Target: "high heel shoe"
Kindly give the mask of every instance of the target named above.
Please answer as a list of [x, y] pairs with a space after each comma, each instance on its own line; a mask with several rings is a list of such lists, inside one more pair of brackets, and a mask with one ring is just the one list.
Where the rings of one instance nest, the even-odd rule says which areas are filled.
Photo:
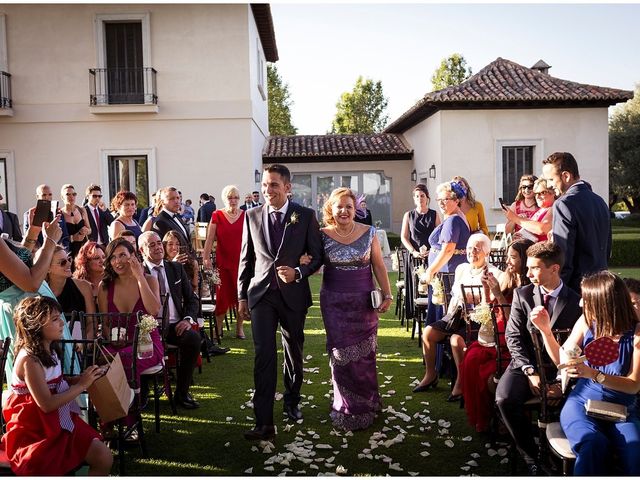
[[453, 403], [462, 401], [463, 396], [462, 394], [458, 394], [456, 395], [450, 394], [447, 399], [447, 402]]
[[434, 388], [437, 386], [439, 379], [436, 375], [435, 379], [428, 383], [424, 385], [420, 385], [416, 386], [413, 390], [414, 393], [417, 393], [426, 391], [430, 388]]

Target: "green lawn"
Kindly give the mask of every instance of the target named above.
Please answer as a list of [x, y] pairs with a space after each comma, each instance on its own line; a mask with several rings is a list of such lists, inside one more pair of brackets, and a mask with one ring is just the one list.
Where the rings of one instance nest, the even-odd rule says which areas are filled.
[[[275, 409], [278, 434], [273, 453], [264, 453], [253, 443], [244, 440], [242, 433], [253, 426], [253, 410], [247, 407], [253, 385], [252, 373], [253, 351], [249, 325], [245, 329], [247, 340], [237, 340], [227, 333], [222, 342], [233, 350], [204, 364], [202, 375], [196, 374], [196, 383], [192, 391], [201, 403], [201, 409], [188, 412], [180, 410], [178, 416], [171, 416], [167, 400], [162, 399], [162, 430], [158, 435], [153, 430], [151, 408], [145, 414], [149, 458], [141, 458], [137, 449], [130, 450], [127, 460], [127, 475], [249, 475], [276, 475], [288, 469], [287, 475], [316, 475], [320, 473], [334, 473], [339, 464], [347, 469], [349, 475], [458, 475], [468, 473], [483, 475], [508, 475], [510, 468], [505, 457], [495, 454], [489, 457], [486, 446], [487, 438], [476, 434], [467, 424], [464, 412], [458, 405], [444, 402], [450, 390], [446, 379], [442, 379], [437, 388], [429, 393], [413, 394], [411, 383], [424, 372], [417, 344], [390, 311], [380, 320], [378, 370], [380, 387], [385, 409], [368, 430], [348, 436], [335, 434], [328, 419], [329, 407], [330, 373], [325, 348], [325, 335], [318, 305], [319, 275], [312, 278], [315, 305], [307, 318], [305, 348], [306, 364], [305, 383], [302, 388], [304, 421], [285, 432], [288, 423], [282, 417], [282, 401], [276, 401]], [[330, 445], [330, 449], [317, 449], [313, 462], [309, 466], [292, 459], [287, 467], [277, 462], [270, 466], [268, 459], [279, 453], [286, 453], [286, 446], [297, 437], [314, 443]], [[384, 433], [387, 441], [404, 434], [403, 441], [386, 447], [382, 445], [371, 451], [371, 458], [361, 458], [364, 449], [370, 448], [369, 439], [376, 432]], [[280, 376], [277, 391], [282, 392], [282, 381]], [[410, 416], [408, 421], [402, 420], [403, 414]], [[394, 415], [389, 408], [401, 413]]]

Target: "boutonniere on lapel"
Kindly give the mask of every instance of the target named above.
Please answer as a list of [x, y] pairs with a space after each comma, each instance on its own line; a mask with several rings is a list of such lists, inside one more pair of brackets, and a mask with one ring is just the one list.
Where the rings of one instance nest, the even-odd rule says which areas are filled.
[[297, 212], [293, 212], [288, 223], [284, 226], [294, 225], [297, 224], [299, 220], [299, 216]]

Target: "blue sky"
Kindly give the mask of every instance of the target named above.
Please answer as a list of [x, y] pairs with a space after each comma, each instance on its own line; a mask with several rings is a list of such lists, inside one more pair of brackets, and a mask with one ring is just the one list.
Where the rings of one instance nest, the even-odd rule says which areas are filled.
[[292, 109], [293, 121], [300, 134], [324, 134], [329, 130], [340, 94], [351, 89], [359, 75], [381, 81], [389, 101], [388, 111], [392, 122], [431, 89], [430, 78], [442, 59], [455, 52], [462, 53], [475, 73], [499, 56], [530, 67], [541, 58], [552, 66], [550, 74], [556, 77], [588, 84], [633, 90], [640, 76], [640, 4], [532, 4], [452, 4], [448, 5], [426, 4], [292, 4], [276, 3], [271, 5], [279, 54], [278, 70], [290, 89], [294, 103]]

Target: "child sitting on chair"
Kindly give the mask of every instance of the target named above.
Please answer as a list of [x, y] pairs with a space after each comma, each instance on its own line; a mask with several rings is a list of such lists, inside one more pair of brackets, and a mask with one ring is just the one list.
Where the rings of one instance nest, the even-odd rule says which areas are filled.
[[12, 471], [18, 475], [65, 475], [85, 462], [89, 465], [89, 475], [109, 475], [113, 460], [111, 452], [101, 440], [99, 434], [81, 419], [76, 397], [88, 388], [103, 373], [98, 366], [88, 367], [70, 387], [64, 378], [55, 348], [55, 343], [62, 338], [63, 322], [60, 316], [61, 307], [54, 298], [37, 296], [24, 299], [17, 306], [14, 314], [17, 336], [14, 350], [16, 354], [10, 388], [10, 394], [4, 412], [7, 430], [2, 439], [2, 447], [6, 452]]

